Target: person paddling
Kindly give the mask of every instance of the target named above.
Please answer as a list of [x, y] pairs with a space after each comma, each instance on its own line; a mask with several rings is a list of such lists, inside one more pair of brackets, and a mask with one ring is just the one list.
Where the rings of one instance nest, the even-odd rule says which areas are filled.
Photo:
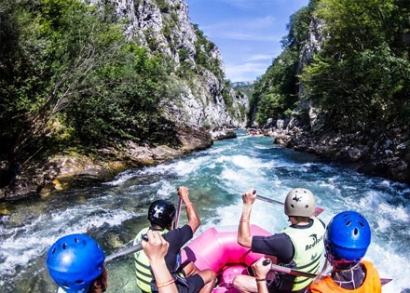
[[334, 216], [327, 226], [325, 240], [325, 251], [327, 260], [332, 266], [332, 270], [329, 276], [326, 276], [322, 279], [310, 285], [307, 291], [309, 293], [346, 292], [352, 292], [363, 293], [370, 292], [375, 293], [382, 292], [382, 284], [378, 272], [371, 262], [362, 260], [371, 242], [371, 230], [367, 221], [361, 214], [354, 211], [345, 211]]
[[[243, 203], [243, 208], [238, 230], [238, 243], [245, 247], [251, 248], [252, 252], [256, 252], [277, 258], [279, 264], [291, 268], [310, 273], [315, 273], [318, 271], [324, 248], [323, 241], [325, 229], [325, 224], [320, 220], [314, 216], [315, 208], [315, 199], [313, 194], [310, 190], [303, 188], [294, 188], [287, 195], [284, 206], [284, 211], [288, 218], [291, 225], [279, 233], [268, 236], [252, 236], [250, 228], [250, 219], [252, 208], [257, 196], [256, 191], [252, 188], [242, 195]], [[257, 282], [262, 282], [270, 292], [281, 293], [302, 293], [313, 280], [310, 278], [285, 274], [277, 273], [273, 281], [267, 284], [265, 279], [257, 279], [253, 276], [243, 275], [236, 276], [233, 281], [234, 287], [242, 292], [258, 292], [258, 287], [262, 286]]]
[[[134, 239], [134, 245], [141, 242], [142, 236], [150, 230], [160, 232], [169, 244], [169, 248], [165, 258], [168, 269], [172, 274], [176, 281], [177, 288], [180, 293], [197, 293], [195, 292], [207, 293], [211, 291], [216, 283], [216, 274], [210, 269], [199, 271], [193, 263], [181, 264], [180, 250], [193, 236], [200, 225], [200, 219], [194, 205], [189, 198], [189, 191], [187, 187], [181, 186], [177, 190], [179, 196], [185, 206], [188, 219], [188, 223], [180, 228], [171, 229], [175, 217], [176, 211], [175, 207], [171, 202], [163, 200], [157, 200], [152, 203], [148, 210], [148, 219], [151, 225], [141, 230]], [[143, 251], [139, 251], [134, 254], [135, 260], [137, 283], [140, 290], [144, 293], [156, 292], [158, 289], [153, 278], [148, 258]]]
[[104, 267], [105, 254], [100, 245], [92, 238], [84, 234], [72, 234], [60, 238], [48, 249], [46, 264], [50, 276], [58, 286], [56, 293], [76, 293], [80, 292], [89, 293], [98, 293], [105, 292], [107, 287], [107, 273]]

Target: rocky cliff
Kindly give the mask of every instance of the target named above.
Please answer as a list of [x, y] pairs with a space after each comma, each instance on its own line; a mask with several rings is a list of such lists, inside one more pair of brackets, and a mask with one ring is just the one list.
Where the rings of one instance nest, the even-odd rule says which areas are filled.
[[[306, 99], [294, 110], [292, 116], [285, 120], [270, 119], [265, 127], [270, 129], [269, 134], [276, 137], [276, 143], [296, 150], [315, 154], [329, 161], [336, 161], [344, 163], [363, 173], [387, 178], [404, 183], [410, 184], [410, 137], [408, 125], [400, 125], [393, 127], [382, 125], [377, 129], [368, 129], [364, 131], [352, 131], [347, 127], [337, 131], [326, 126], [333, 117]], [[323, 33], [324, 24], [313, 17], [310, 24], [310, 37], [300, 52], [298, 74], [300, 74], [303, 69], [321, 49], [325, 37]], [[302, 82], [299, 87], [299, 96], [307, 95]]]
[[164, 99], [161, 104], [161, 112], [167, 122], [167, 127], [172, 127], [172, 141], [177, 142], [172, 145], [152, 145], [146, 144], [138, 145], [131, 141], [121, 141], [121, 148], [102, 147], [90, 155], [82, 153], [68, 154], [56, 154], [40, 161], [31, 161], [22, 168], [10, 166], [8, 161], [0, 161], [0, 200], [14, 200], [34, 196], [46, 196], [50, 191], [66, 188], [76, 182], [108, 180], [124, 169], [163, 162], [165, 160], [175, 158], [192, 151], [210, 147], [217, 137], [218, 130], [243, 127], [247, 124], [246, 112], [249, 106], [247, 96], [237, 93], [225, 79], [224, 64], [218, 47], [208, 39], [198, 27], [190, 22], [187, 4], [181, 0], [82, 0], [87, 5], [103, 4], [113, 8], [116, 22], [123, 28], [123, 32], [129, 40], [148, 49], [151, 55], [160, 55], [167, 68], [172, 68], [171, 76], [176, 95], [173, 99]]
[[[118, 20], [126, 23], [125, 30], [127, 37], [150, 49], [153, 54], [158, 52], [168, 57], [167, 62], [173, 65], [176, 74], [180, 69], [188, 70], [193, 73], [187, 78], [178, 78], [175, 73], [175, 82], [182, 90], [182, 94], [174, 101], [164, 101], [165, 112], [171, 120], [183, 121], [187, 124], [194, 127], [204, 127], [210, 129], [221, 129], [225, 127], [244, 127], [247, 119], [245, 113], [249, 106], [247, 97], [238, 94], [225, 82], [224, 63], [219, 48], [203, 35], [199, 28], [190, 22], [187, 4], [181, 0], [110, 0], [115, 6]], [[90, 4], [102, 1], [94, 0]]]

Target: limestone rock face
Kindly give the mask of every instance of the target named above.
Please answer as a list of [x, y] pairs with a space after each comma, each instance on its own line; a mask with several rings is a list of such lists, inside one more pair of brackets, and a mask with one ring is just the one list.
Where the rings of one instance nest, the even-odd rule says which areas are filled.
[[[221, 129], [225, 127], [245, 127], [247, 118], [245, 114], [241, 109], [249, 107], [248, 97], [239, 95], [232, 89], [225, 86], [225, 66], [219, 48], [214, 44], [195, 26], [190, 21], [187, 4], [181, 0], [164, 0], [160, 1], [150, 0], [111, 0], [115, 5], [118, 19], [126, 19], [128, 23], [124, 32], [129, 39], [134, 41], [149, 49], [152, 53], [159, 52], [167, 57], [177, 70], [182, 66], [188, 66], [198, 74], [193, 75], [191, 80], [175, 79], [175, 81], [182, 90], [182, 94], [174, 101], [164, 101], [164, 106], [169, 118], [175, 117], [179, 122], [183, 122], [192, 127], [205, 127], [211, 129]], [[197, 64], [199, 54], [207, 58], [206, 64], [213, 64], [211, 70], [202, 64]], [[227, 105], [224, 96], [232, 100], [232, 105]], [[101, 0], [91, 0], [90, 4], [101, 3]]]
[[[163, 100], [161, 106], [164, 117], [174, 125], [177, 145], [148, 146], [138, 145], [133, 142], [124, 142], [127, 146], [126, 150], [121, 152], [112, 148], [104, 148], [95, 151], [101, 155], [98, 160], [89, 157], [60, 155], [34, 163], [21, 172], [13, 181], [13, 186], [8, 186], [0, 180], [0, 199], [12, 200], [44, 194], [52, 190], [66, 188], [74, 182], [85, 180], [92, 181], [102, 181], [107, 180], [117, 173], [128, 168], [159, 163], [169, 159], [178, 157], [187, 152], [210, 147], [214, 141], [209, 131], [246, 127], [247, 122], [246, 111], [249, 107], [248, 97], [233, 90], [230, 84], [225, 81], [225, 68], [220, 49], [206, 37], [199, 28], [190, 22], [187, 4], [181, 0], [81, 0], [88, 5], [113, 4], [115, 9], [115, 14], [118, 24], [122, 25], [125, 36], [139, 45], [145, 47], [151, 55], [160, 54], [167, 66], [172, 66], [173, 72], [169, 75], [178, 94], [171, 100]], [[0, 176], [10, 182], [6, 175], [12, 172], [7, 162], [1, 162], [0, 167]], [[177, 73], [184, 70], [189, 72], [181, 75]]]

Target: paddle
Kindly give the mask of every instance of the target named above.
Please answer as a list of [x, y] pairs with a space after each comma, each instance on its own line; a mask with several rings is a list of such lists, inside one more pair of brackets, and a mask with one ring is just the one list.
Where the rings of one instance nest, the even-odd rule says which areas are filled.
[[[276, 200], [265, 197], [258, 195], [257, 194], [256, 199], [270, 203], [281, 205], [283, 206], [285, 204], [281, 202]], [[324, 210], [323, 208], [317, 207], [316, 206], [314, 215], [317, 216], [321, 214]]]
[[135, 252], [138, 251], [142, 250], [142, 245], [143, 244], [139, 243], [138, 244], [118, 252], [110, 255], [106, 257], [104, 263], [107, 263], [119, 258], [122, 257], [126, 256]]
[[176, 217], [174, 222], [173, 229], [174, 229], [178, 228], [179, 224], [180, 215], [181, 213], [182, 204], [182, 200], [183, 199], [179, 198], [178, 204]]
[[[280, 266], [275, 264], [272, 264], [270, 260], [268, 259], [263, 262], [263, 265], [266, 265], [271, 264], [271, 269], [276, 271], [288, 274], [297, 276], [301, 276], [311, 278], [316, 278], [317, 276], [318, 275], [304, 272], [297, 270], [292, 269], [287, 267]], [[390, 278], [381, 278], [381, 284], [383, 285], [387, 284], [393, 280]]]

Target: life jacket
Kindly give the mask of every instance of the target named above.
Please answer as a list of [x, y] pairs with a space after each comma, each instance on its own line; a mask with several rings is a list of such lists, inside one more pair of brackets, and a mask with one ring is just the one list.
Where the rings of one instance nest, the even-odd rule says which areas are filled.
[[[152, 274], [149, 260], [143, 250], [141, 250], [134, 253], [135, 262], [136, 270], [137, 285], [142, 291], [147, 292], [152, 292], [151, 283], [153, 279], [153, 275]], [[133, 245], [140, 243], [143, 235], [147, 233], [149, 229], [149, 227], [143, 229], [138, 233], [133, 242]], [[159, 232], [164, 235], [169, 230], [165, 229]]]
[[333, 280], [330, 276], [327, 276], [321, 280], [317, 282], [310, 285], [309, 291], [313, 293], [341, 292], [352, 293], [382, 293], [381, 287], [382, 287], [380, 279], [378, 272], [374, 267], [372, 263], [367, 261], [360, 262], [365, 266], [366, 272], [366, 276], [364, 281], [362, 285], [358, 288], [352, 290], [350, 289], [345, 289], [341, 287], [336, 283]]
[[[324, 249], [324, 245], [323, 241], [325, 232], [325, 228], [321, 221], [316, 218], [312, 218], [313, 222], [311, 227], [305, 229], [301, 229], [296, 227], [288, 227], [281, 231], [289, 236], [293, 244], [295, 250], [293, 259], [290, 264], [284, 264], [284, 265], [303, 272], [314, 274], [318, 271], [321, 259]], [[293, 286], [289, 289], [289, 284], [283, 286], [285, 290], [297, 291], [307, 287], [312, 282], [312, 278], [300, 276], [288, 278], [285, 276], [281, 276], [284, 280], [288, 279], [288, 284], [293, 282]]]

